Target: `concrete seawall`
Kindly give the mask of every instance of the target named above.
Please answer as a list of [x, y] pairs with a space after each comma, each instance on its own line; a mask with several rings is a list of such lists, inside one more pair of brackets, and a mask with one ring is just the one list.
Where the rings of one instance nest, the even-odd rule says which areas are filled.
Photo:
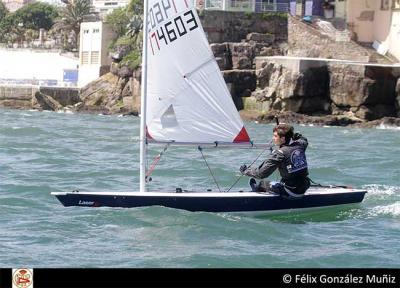
[[31, 85], [0, 85], [0, 107], [5, 107], [19, 109], [48, 109], [48, 107], [43, 107], [42, 102], [44, 101], [38, 101], [37, 95], [44, 95], [48, 98], [50, 98], [56, 102], [63, 106], [73, 105], [81, 101], [79, 95], [81, 90], [77, 88], [63, 87], [43, 87]]
[[35, 94], [39, 91], [39, 87], [30, 85], [26, 86], [16, 85], [12, 86], [12, 85], [8, 86], [2, 85], [0, 87], [0, 107], [5, 107], [21, 109], [29, 109], [33, 107], [33, 99]]

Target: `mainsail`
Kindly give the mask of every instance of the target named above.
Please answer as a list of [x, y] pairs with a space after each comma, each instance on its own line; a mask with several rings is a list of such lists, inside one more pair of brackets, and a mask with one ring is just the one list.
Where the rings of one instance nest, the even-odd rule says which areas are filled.
[[181, 0], [148, 0], [147, 67], [146, 136], [148, 141], [163, 142], [196, 143], [241, 143], [250, 141], [249, 137], [235, 106], [210, 48], [196, 11], [192, 5], [193, 1]]

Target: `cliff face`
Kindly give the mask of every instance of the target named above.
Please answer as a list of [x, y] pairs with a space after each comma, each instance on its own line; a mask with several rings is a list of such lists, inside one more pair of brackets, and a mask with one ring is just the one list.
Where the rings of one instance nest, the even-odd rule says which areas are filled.
[[370, 121], [384, 117], [395, 117], [399, 114], [398, 95], [396, 91], [397, 72], [396, 68], [340, 64], [332, 62], [299, 60], [300, 65], [291, 65], [297, 68], [289, 68], [275, 59], [266, 59], [261, 69], [257, 73], [257, 89], [250, 95], [256, 100], [248, 100], [254, 105], [254, 101], [262, 102], [261, 108], [255, 109], [263, 111], [275, 110], [280, 111], [290, 111], [309, 115], [326, 114], [351, 116], [361, 121], [366, 120]]
[[[388, 61], [373, 51], [348, 40], [339, 39], [335, 33], [328, 35], [321, 33], [316, 28], [290, 16], [240, 13], [216, 11], [202, 11], [200, 16], [212, 50], [238, 110], [245, 109], [247, 117], [253, 117], [270, 113], [300, 113], [304, 115], [329, 115], [333, 117], [331, 123], [344, 123], [369, 121], [387, 116], [400, 118], [400, 69], [335, 63], [322, 60], [306, 60], [302, 61], [286, 59], [278, 61], [267, 57], [276, 55], [342, 59], [354, 61], [386, 63]], [[115, 62], [109, 72], [80, 90], [79, 97], [71, 96], [68, 104], [65, 99], [47, 91], [32, 92], [32, 102], [29, 94], [15, 99], [7, 99], [0, 89], [0, 105], [17, 105], [42, 109], [58, 110], [67, 108], [78, 111], [110, 114], [117, 113], [137, 115], [140, 108], [140, 70], [133, 71], [124, 66], [120, 68]], [[341, 120], [343, 116], [351, 120]]]
[[77, 111], [82, 112], [96, 112], [106, 114], [116, 114], [120, 113], [124, 114], [129, 113], [137, 114], [137, 107], [134, 102], [132, 97], [135, 83], [132, 77], [121, 77], [110, 72], [104, 75], [95, 81], [82, 88], [80, 97], [82, 102], [77, 108]]

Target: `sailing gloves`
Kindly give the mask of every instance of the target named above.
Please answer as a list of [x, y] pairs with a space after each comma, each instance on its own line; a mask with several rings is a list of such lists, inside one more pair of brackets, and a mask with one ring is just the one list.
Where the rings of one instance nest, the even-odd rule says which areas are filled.
[[242, 165], [242, 167], [241, 165], [239, 169], [242, 174], [244, 174], [244, 173], [247, 169], [247, 165]]

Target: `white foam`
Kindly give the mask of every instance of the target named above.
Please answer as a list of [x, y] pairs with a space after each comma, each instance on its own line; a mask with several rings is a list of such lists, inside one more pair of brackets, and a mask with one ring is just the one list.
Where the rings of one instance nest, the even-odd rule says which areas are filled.
[[373, 184], [369, 185], [364, 185], [363, 188], [367, 190], [369, 195], [393, 195], [399, 192], [400, 192], [400, 188], [395, 186], [381, 185], [376, 184]]
[[400, 127], [388, 125], [386, 125], [382, 123], [376, 127], [376, 129], [385, 130], [400, 130]]
[[400, 202], [397, 202], [390, 205], [384, 206], [378, 206], [373, 208], [372, 210], [372, 214], [377, 216], [378, 215], [385, 215], [396, 216], [400, 216]]

